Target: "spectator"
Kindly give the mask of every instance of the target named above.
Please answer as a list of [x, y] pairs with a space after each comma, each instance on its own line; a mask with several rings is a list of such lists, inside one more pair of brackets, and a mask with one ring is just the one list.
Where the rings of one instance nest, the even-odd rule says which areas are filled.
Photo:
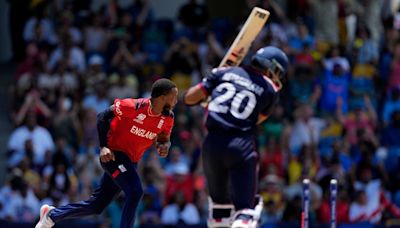
[[59, 46], [51, 53], [47, 66], [50, 71], [55, 69], [56, 65], [61, 59], [65, 59], [68, 63], [67, 67], [70, 68], [75, 71], [82, 73], [84, 72], [86, 68], [86, 64], [84, 56], [84, 52], [79, 47], [74, 45], [69, 34], [68, 33], [64, 33], [61, 37], [61, 41]]
[[185, 202], [193, 202], [194, 185], [192, 173], [189, 173], [189, 169], [186, 165], [182, 164], [180, 164], [175, 166], [173, 172], [171, 176], [167, 176], [165, 192], [165, 197], [164, 202], [170, 202], [171, 198], [172, 200], [174, 194], [178, 191], [180, 191], [184, 194]]
[[302, 199], [301, 195], [296, 195], [293, 199], [288, 201], [288, 203], [287, 203], [282, 216], [282, 221], [285, 221], [291, 223], [296, 223], [298, 222], [298, 218], [301, 217], [302, 207]]
[[118, 48], [116, 52], [114, 54], [111, 60], [111, 66], [113, 69], [117, 69], [125, 65], [129, 67], [129, 68], [133, 68], [137, 66], [139, 63], [138, 61], [133, 54], [130, 49], [130, 44], [123, 40], [120, 40], [118, 44]]
[[285, 207], [285, 198], [283, 194], [283, 180], [279, 177], [275, 175], [269, 175], [264, 177], [261, 181], [260, 186], [260, 194], [263, 199], [264, 203], [264, 211], [262, 212], [261, 219], [262, 223], [276, 223], [281, 220], [283, 215], [283, 211]]
[[86, 88], [86, 93], [92, 93], [94, 88], [96, 84], [101, 83], [105, 83], [107, 75], [106, 74], [103, 69], [104, 64], [104, 60], [102, 56], [95, 54], [90, 57], [88, 63], [88, 68], [84, 76], [84, 80]]
[[269, 118], [266, 122], [262, 124], [263, 132], [263, 136], [264, 134], [266, 138], [273, 137], [277, 139], [277, 140], [281, 140], [284, 131], [285, 125], [289, 124], [287, 122], [284, 118], [284, 109], [281, 105], [277, 105]]
[[296, 28], [297, 32], [296, 36], [291, 37], [288, 42], [290, 47], [293, 48], [296, 53], [307, 49], [307, 47], [313, 47], [315, 44], [315, 39], [304, 22], [300, 21], [296, 23]]
[[[336, 204], [336, 220], [337, 224], [349, 223], [349, 209], [350, 205], [349, 200], [350, 200], [348, 196], [347, 191], [344, 187], [339, 185]], [[323, 201], [318, 212], [319, 220], [327, 225], [330, 221], [330, 212], [331, 206], [330, 196], [328, 192], [326, 188]]]
[[354, 113], [349, 113], [348, 115], [344, 115], [341, 108], [342, 99], [338, 99], [337, 117], [344, 127], [346, 131], [346, 138], [349, 143], [353, 145], [357, 143], [357, 133], [360, 129], [364, 132], [366, 137], [370, 138], [374, 138], [374, 129], [376, 128], [377, 118], [376, 112], [368, 96], [364, 96], [364, 105], [355, 107]]
[[[309, 103], [313, 104], [316, 103], [316, 99], [313, 93], [315, 88], [315, 80], [311, 66], [312, 61], [310, 65], [302, 64], [298, 64], [294, 71], [293, 79], [291, 81], [289, 85], [290, 94], [293, 101], [292, 101], [294, 106], [298, 106], [304, 103]], [[299, 59], [297, 59], [299, 61], [304, 61], [300, 59], [301, 58], [298, 54]]]
[[386, 125], [389, 124], [390, 120], [390, 118], [395, 111], [399, 111], [400, 109], [400, 87], [396, 87], [391, 90], [386, 100], [385, 101], [382, 114], [382, 118], [384, 122]]
[[154, 18], [154, 14], [153, 9], [151, 5], [151, 1], [147, 0], [135, 0], [130, 10], [131, 15], [135, 25], [136, 29], [134, 34], [137, 36], [141, 36], [145, 26], [147, 26], [153, 22]]
[[164, 169], [165, 169], [165, 174], [170, 176], [174, 174], [174, 172], [175, 172], [180, 169], [189, 170], [189, 161], [187, 157], [183, 154], [182, 153], [181, 149], [180, 149], [177, 147], [172, 147], [171, 150], [169, 158], [169, 162], [166, 165]]
[[[171, 75], [177, 72], [181, 72], [181, 73], [185, 74], [189, 81], [189, 76], [196, 67], [198, 67], [198, 57], [195, 49], [193, 44], [186, 37], [181, 37], [172, 44], [170, 48], [166, 53], [164, 57], [164, 61], [167, 65], [166, 73]], [[190, 86], [190, 80], [188, 83]]]
[[307, 105], [302, 105], [296, 110], [294, 114], [295, 118], [295, 122], [290, 133], [289, 146], [291, 153], [296, 156], [299, 154], [300, 150], [303, 145], [315, 145], [319, 141], [320, 133], [324, 126], [325, 126], [325, 122], [321, 119], [313, 116], [314, 115], [311, 106]]
[[37, 217], [37, 211], [39, 210], [40, 206], [39, 202], [32, 190], [23, 179], [21, 176], [13, 176], [10, 182], [11, 191], [8, 199], [6, 204], [3, 205], [4, 207], [5, 218], [10, 221], [29, 222], [34, 222]]
[[326, 0], [322, 1], [314, 0], [309, 1], [312, 8], [314, 14], [315, 30], [316, 38], [321, 41], [330, 44], [336, 45], [339, 41], [339, 33], [337, 24], [338, 20], [338, 5], [337, 1], [333, 0]]
[[94, 13], [91, 18], [91, 22], [90, 23], [84, 30], [84, 43], [85, 51], [90, 53], [92, 52], [99, 53], [103, 53], [106, 49], [107, 41], [107, 35], [106, 31], [104, 27], [104, 23], [103, 19], [99, 13]]
[[379, 56], [379, 52], [378, 47], [376, 41], [373, 40], [371, 36], [371, 32], [365, 27], [360, 27], [359, 29], [358, 27], [357, 35], [353, 46], [358, 49], [357, 62], [357, 63], [362, 64], [371, 64], [376, 65], [378, 61]]
[[391, 115], [392, 117], [389, 125], [385, 128], [383, 130], [381, 138], [381, 142], [383, 146], [390, 148], [400, 148], [400, 143], [398, 139], [399, 139], [400, 135], [400, 110], [396, 111], [394, 111]]
[[18, 81], [23, 74], [28, 73], [32, 74], [35, 68], [35, 64], [39, 64], [40, 62], [39, 53], [40, 51], [36, 43], [28, 43], [26, 46], [25, 54], [26, 52], [26, 57], [18, 66], [15, 73], [15, 80]]
[[97, 114], [96, 110], [90, 108], [90, 109], [86, 110], [83, 117], [82, 124], [83, 137], [81, 143], [81, 148], [82, 152], [86, 153], [91, 147], [95, 147], [99, 145], [96, 123], [97, 119]]
[[34, 42], [38, 44], [44, 44], [53, 45], [57, 42], [57, 38], [54, 32], [53, 25], [51, 20], [45, 16], [45, 14], [44, 10], [39, 10], [36, 14], [36, 15], [32, 17], [27, 21], [25, 25], [23, 34], [24, 40], [26, 43], [30, 42]]
[[371, 211], [368, 207], [368, 199], [365, 192], [360, 190], [360, 191], [356, 192], [356, 200], [350, 205], [350, 209], [349, 218], [351, 222], [354, 222], [369, 221], [371, 220], [376, 222], [379, 221], [381, 215], [379, 210], [373, 211]]
[[174, 195], [173, 199], [163, 210], [161, 216], [161, 223], [165, 225], [171, 225], [169, 226], [180, 225], [190, 225], [199, 224], [200, 220], [198, 212], [195, 206], [191, 203], [187, 201], [185, 197], [183, 192], [177, 191]]
[[394, 45], [393, 55], [390, 66], [390, 71], [388, 80], [388, 87], [389, 89], [393, 88], [398, 87], [400, 86], [400, 42], [396, 42], [395, 47]]
[[32, 89], [26, 96], [23, 104], [18, 111], [18, 112], [15, 118], [15, 123], [17, 126], [21, 124], [26, 119], [28, 115], [32, 113], [32, 114], [37, 115], [38, 119], [42, 119], [42, 124], [45, 125], [47, 124], [47, 120], [51, 117], [52, 113], [48, 106], [41, 99], [39, 91]]
[[8, 168], [12, 168], [17, 166], [26, 158], [32, 159], [34, 154], [32, 142], [33, 141], [29, 139], [25, 141], [23, 150], [20, 150], [10, 151], [11, 153], [9, 156], [8, 160], [7, 165]]
[[160, 224], [160, 215], [161, 205], [160, 205], [156, 195], [153, 195], [159, 193], [154, 189], [150, 189], [145, 190], [142, 201], [143, 206], [142, 211], [140, 215], [140, 224], [147, 225], [156, 225]]
[[77, 28], [78, 27], [73, 26], [73, 23], [74, 17], [71, 11], [65, 10], [67, 11], [63, 11], [60, 17], [60, 22], [59, 29], [61, 34], [64, 33], [69, 34], [70, 38], [71, 36], [72, 43], [76, 45], [80, 45], [82, 43], [82, 39], [83, 40], [81, 31]]
[[127, 74], [127, 72], [121, 72], [121, 74], [115, 74], [110, 77], [110, 81], [111, 80], [115, 81], [115, 83], [109, 83], [111, 84], [107, 95], [109, 101], [112, 102], [117, 98], [135, 98], [139, 96], [138, 80], [136, 76], [132, 74]]
[[321, 110], [326, 113], [331, 113], [336, 110], [338, 98], [342, 100], [341, 104], [341, 108], [344, 113], [347, 113], [348, 109], [349, 87], [350, 76], [348, 72], [349, 69], [347, 64], [337, 62], [332, 65], [330, 64], [330, 60], [325, 65], [322, 77], [319, 84], [316, 88], [315, 92], [317, 97], [321, 96], [319, 101]]
[[34, 114], [28, 114], [26, 120], [26, 124], [19, 127], [13, 131], [8, 142], [8, 149], [11, 153], [15, 151], [19, 151], [23, 150], [26, 140], [31, 140], [33, 147], [33, 164], [40, 166], [44, 164], [46, 153], [52, 153], [54, 149], [54, 143], [52, 137], [50, 133], [47, 129], [37, 125], [37, 116]]
[[284, 171], [285, 155], [284, 155], [278, 140], [274, 137], [270, 137], [268, 140], [267, 144], [264, 149], [264, 152], [260, 151], [261, 152], [261, 156], [260, 160], [261, 160], [259, 175], [260, 179], [262, 179], [268, 175], [276, 175], [281, 178], [285, 176]]
[[80, 128], [80, 124], [77, 115], [77, 109], [76, 104], [74, 104], [71, 98], [63, 96], [58, 99], [58, 103], [57, 112], [54, 118], [53, 117], [52, 128], [53, 134], [55, 138], [65, 138], [68, 145], [72, 146], [77, 149], [79, 145], [78, 140], [78, 133]]
[[95, 93], [86, 95], [83, 100], [83, 104], [82, 104], [85, 109], [92, 109], [96, 111], [96, 113], [98, 113], [102, 111], [107, 109], [110, 105], [110, 103], [106, 97], [106, 89], [105, 85], [98, 83], [95, 87]]

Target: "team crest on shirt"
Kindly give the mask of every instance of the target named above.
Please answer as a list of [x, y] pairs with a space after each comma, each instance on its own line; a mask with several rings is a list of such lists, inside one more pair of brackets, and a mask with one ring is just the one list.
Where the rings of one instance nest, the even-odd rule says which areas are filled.
[[144, 119], [146, 118], [146, 115], [142, 113], [141, 113], [133, 120], [138, 123], [143, 124]]

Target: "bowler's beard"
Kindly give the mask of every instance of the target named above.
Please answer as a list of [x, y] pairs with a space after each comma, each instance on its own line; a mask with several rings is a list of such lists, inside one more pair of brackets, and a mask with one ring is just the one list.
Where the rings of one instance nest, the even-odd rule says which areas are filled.
[[169, 116], [171, 111], [171, 105], [167, 104], [165, 105], [164, 106], [162, 111], [162, 115], [167, 116]]

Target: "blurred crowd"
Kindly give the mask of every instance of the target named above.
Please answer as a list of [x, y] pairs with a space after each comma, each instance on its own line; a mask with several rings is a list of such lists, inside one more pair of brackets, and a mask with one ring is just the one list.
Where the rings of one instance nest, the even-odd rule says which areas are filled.
[[[96, 114], [111, 105], [115, 98], [148, 97], [151, 84], [160, 77], [167, 77], [176, 82], [181, 93], [198, 82], [219, 63], [253, 7], [259, 6], [272, 12], [269, 20], [253, 45], [248, 56], [261, 47], [267, 45], [279, 46], [289, 55], [291, 64], [280, 102], [267, 122], [259, 127], [257, 146], [260, 156], [259, 191], [265, 202], [262, 223], [299, 222], [301, 217], [302, 179], [311, 178], [311, 222], [329, 223], [329, 183], [332, 178], [338, 179], [337, 218], [339, 223], [369, 222], [374, 224], [391, 222], [400, 217], [400, 69], [400, 27], [399, 0], [247, 0], [236, 18], [222, 17], [212, 18], [204, 1], [187, 0], [178, 10], [174, 19], [158, 18], [151, 0], [55, 1], [26, 1], [25, 8], [21, 7], [19, 13], [26, 12], [20, 36], [13, 40], [14, 51], [24, 50], [13, 77], [13, 83], [9, 90], [9, 120], [15, 126], [7, 145], [7, 181], [0, 189], [0, 219], [19, 222], [34, 222], [38, 217], [40, 205], [46, 203], [56, 206], [88, 198], [98, 182], [102, 171], [98, 161], [98, 142], [96, 126]], [[137, 224], [205, 224], [208, 205], [206, 185], [201, 163], [201, 144], [205, 131], [203, 127], [204, 112], [201, 107], [186, 107], [179, 102], [175, 110], [175, 125], [172, 137], [172, 146], [168, 158], [160, 159], [152, 147], [138, 166], [145, 193], [137, 213]], [[122, 204], [117, 198], [98, 219], [103, 224], [118, 227]], [[11, 0], [11, 19], [16, 18]]]

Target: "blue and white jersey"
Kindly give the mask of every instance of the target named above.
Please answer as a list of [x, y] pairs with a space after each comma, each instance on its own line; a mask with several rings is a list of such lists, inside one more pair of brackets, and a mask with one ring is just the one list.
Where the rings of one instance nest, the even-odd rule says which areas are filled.
[[255, 129], [259, 114], [269, 115], [278, 100], [278, 89], [270, 79], [257, 72], [250, 69], [239, 67], [231, 67], [227, 68], [215, 68], [210, 75], [205, 78], [200, 84], [207, 94], [211, 96], [211, 100], [208, 106], [208, 114], [206, 122], [206, 126], [208, 130], [219, 131], [228, 133], [233, 132], [253, 133]]

